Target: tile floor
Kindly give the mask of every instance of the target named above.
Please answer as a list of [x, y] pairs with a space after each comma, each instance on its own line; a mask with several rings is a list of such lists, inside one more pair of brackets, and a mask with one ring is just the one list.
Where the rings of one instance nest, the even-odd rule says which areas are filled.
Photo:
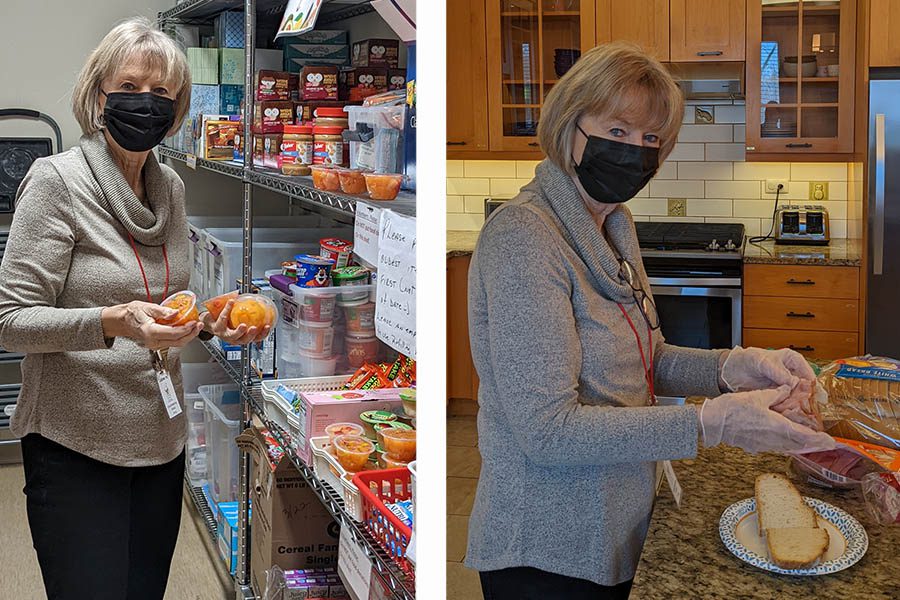
[[477, 572], [467, 569], [462, 563], [465, 557], [469, 515], [474, 501], [476, 485], [480, 470], [481, 461], [477, 446], [477, 435], [476, 418], [472, 416], [450, 416], [447, 420], [447, 441], [448, 445], [447, 468], [447, 600], [483, 600]]

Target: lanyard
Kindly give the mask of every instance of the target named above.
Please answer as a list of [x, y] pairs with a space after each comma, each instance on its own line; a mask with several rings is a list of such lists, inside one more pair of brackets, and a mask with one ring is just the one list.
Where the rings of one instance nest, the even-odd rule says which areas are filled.
[[[153, 303], [147, 277], [141, 260], [138, 253], [135, 241], [130, 232], [128, 232], [128, 237], [138, 263], [143, 280], [147, 296], [147, 300], [149, 303]], [[165, 265], [165, 282], [164, 293], [160, 303], [168, 297], [169, 283], [170, 274], [166, 248], [165, 244], [163, 244], [162, 249]]]
[[[645, 355], [639, 334], [632, 320], [621, 303], [616, 303], [634, 333], [643, 366], [645, 378], [649, 389], [649, 397], [650, 405], [656, 405], [656, 400], [653, 381], [654, 377], [653, 356], [652, 331], [649, 325], [647, 326], [648, 336], [648, 352], [649, 356], [645, 358]], [[649, 358], [649, 367], [648, 365], [647, 358]]]

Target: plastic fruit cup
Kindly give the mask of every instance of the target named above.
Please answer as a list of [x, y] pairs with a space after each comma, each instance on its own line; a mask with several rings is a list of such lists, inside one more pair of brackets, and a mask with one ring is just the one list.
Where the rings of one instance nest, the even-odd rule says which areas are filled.
[[379, 466], [384, 469], [407, 467], [410, 461], [403, 461], [387, 452], [384, 452], [379, 455]]
[[400, 191], [403, 175], [399, 174], [363, 173], [369, 195], [374, 200], [394, 200]]
[[317, 165], [310, 166], [312, 173], [313, 184], [316, 189], [327, 191], [340, 191], [340, 183], [339, 174], [337, 169], [329, 166]]
[[339, 422], [337, 423], [333, 423], [325, 427], [325, 432], [328, 436], [329, 440], [333, 442], [334, 438], [340, 435], [347, 435], [362, 436], [364, 432], [363, 427], [357, 423], [345, 422]]
[[415, 459], [416, 455], [416, 430], [394, 427], [382, 429], [380, 433], [384, 441], [383, 446], [390, 455], [404, 461], [408, 462]]
[[333, 442], [338, 460], [343, 467], [350, 472], [357, 472], [364, 469], [369, 458], [375, 448], [372, 442], [364, 437], [356, 435], [340, 435], [334, 438]]
[[401, 422], [399, 420], [394, 422], [374, 424], [373, 428], [375, 429], [377, 438], [377, 445], [383, 449], [385, 445], [384, 439], [382, 433], [384, 429], [395, 427], [394, 428], [409, 430], [414, 430], [411, 426]]
[[229, 300], [238, 298], [239, 292], [235, 290], [231, 292], [217, 296], [206, 301], [203, 304], [213, 319], [218, 319], [221, 313]]
[[300, 307], [301, 311], [301, 319], [309, 322], [330, 324], [333, 320], [334, 314], [335, 298], [335, 294], [321, 294], [313, 292], [304, 295], [302, 303]]
[[373, 331], [362, 334], [358, 333], [352, 333], [348, 331], [345, 340], [345, 352], [350, 366], [356, 369], [368, 362], [376, 362], [379, 351], [379, 342]]
[[400, 392], [399, 394], [405, 413], [410, 417], [416, 417], [416, 389], [408, 389]]
[[375, 307], [375, 303], [369, 302], [365, 302], [359, 305], [350, 305], [343, 308], [346, 319], [346, 328], [348, 332], [361, 333], [369, 334], [374, 327]]
[[168, 318], [160, 318], [155, 320], [159, 324], [173, 326], [179, 326], [197, 320], [199, 316], [197, 305], [197, 298], [195, 294], [189, 290], [185, 290], [174, 294], [162, 301], [161, 306], [177, 310], [176, 314]]
[[363, 425], [366, 437], [372, 440], [378, 439], [374, 426], [379, 423], [389, 423], [397, 420], [397, 415], [388, 411], [380, 411], [374, 410], [364, 412], [360, 414], [360, 421]]
[[248, 327], [255, 327], [261, 329], [267, 326], [273, 327], [277, 321], [277, 308], [273, 301], [267, 297], [259, 294], [242, 294], [237, 297], [229, 315], [230, 328], [234, 329], [243, 324]]
[[320, 254], [321, 256], [335, 261], [335, 267], [340, 268], [348, 265], [353, 246], [351, 242], [337, 238], [326, 238], [320, 240]]
[[337, 362], [339, 357], [336, 354], [328, 357], [320, 357], [300, 351], [299, 354], [299, 360], [300, 370], [303, 376], [308, 377], [324, 377], [331, 376], [335, 374]]
[[301, 320], [298, 324], [298, 328], [299, 332], [298, 341], [299, 350], [308, 357], [319, 358], [328, 358], [332, 356], [333, 350], [334, 328], [328, 323], [307, 322]]
[[341, 189], [345, 194], [356, 195], [364, 194], [367, 190], [366, 181], [362, 171], [358, 169], [353, 169], [345, 168], [338, 171]]
[[334, 261], [330, 259], [319, 256], [306, 254], [295, 255], [295, 259], [297, 266], [297, 281], [296, 285], [300, 287], [326, 287], [330, 285], [331, 279], [331, 273], [334, 266]]
[[[348, 266], [346, 267], [333, 269], [331, 273], [332, 282], [335, 287], [347, 287], [364, 286], [369, 283], [369, 269], [359, 266]], [[339, 297], [339, 302], [343, 303], [355, 303], [367, 300], [369, 295], [368, 289], [364, 291], [352, 293], [346, 292], [342, 292]]]

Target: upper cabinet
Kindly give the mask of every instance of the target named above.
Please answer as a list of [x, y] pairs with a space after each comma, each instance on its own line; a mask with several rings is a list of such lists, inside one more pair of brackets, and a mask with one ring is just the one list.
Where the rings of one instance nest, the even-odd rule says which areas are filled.
[[[490, 149], [494, 151], [539, 151], [536, 132], [544, 99], [558, 80], [582, 54], [595, 45], [595, 0], [486, 0], [487, 71]], [[456, 56], [455, 52], [447, 54], [452, 59]], [[453, 112], [448, 106], [448, 113], [452, 119]]]
[[[743, 61], [745, 57], [745, 0], [670, 0], [670, 60], [674, 62], [719, 61]], [[651, 4], [648, 2], [634, 2], [634, 4]]]
[[870, 0], [869, 43], [869, 65], [876, 67], [891, 67], [900, 66], [900, 38], [897, 34], [900, 23], [900, 0]]
[[646, 51], [662, 61], [669, 61], [669, 0], [596, 0], [597, 44], [618, 40], [624, 40], [637, 43]]
[[455, 0], [447, 3], [447, 62], [446, 66], [447, 114], [447, 151], [464, 152], [489, 150], [487, 83], [487, 64], [485, 54], [486, 33], [484, 0]]
[[748, 160], [765, 159], [764, 154], [777, 154], [790, 161], [790, 155], [843, 154], [853, 152], [853, 116], [855, 61], [856, 0], [788, 2], [767, 0], [750, 0], [747, 9], [747, 46], [746, 135]]

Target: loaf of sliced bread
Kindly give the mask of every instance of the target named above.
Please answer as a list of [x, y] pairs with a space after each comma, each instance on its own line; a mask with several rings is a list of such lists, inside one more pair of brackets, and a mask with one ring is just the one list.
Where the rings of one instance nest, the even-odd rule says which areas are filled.
[[766, 542], [772, 562], [784, 569], [799, 569], [813, 567], [828, 548], [829, 538], [827, 531], [823, 528], [794, 527], [790, 528], [775, 528], [766, 530]]

